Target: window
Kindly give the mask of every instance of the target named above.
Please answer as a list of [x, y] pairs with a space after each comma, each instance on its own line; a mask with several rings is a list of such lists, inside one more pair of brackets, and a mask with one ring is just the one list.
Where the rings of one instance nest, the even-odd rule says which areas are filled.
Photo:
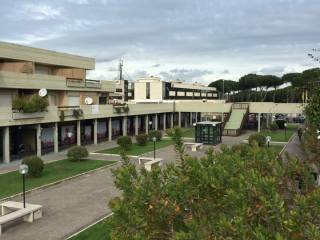
[[150, 82], [147, 82], [146, 85], [146, 99], [150, 99]]
[[68, 106], [79, 106], [80, 104], [80, 97], [78, 96], [68, 96]]

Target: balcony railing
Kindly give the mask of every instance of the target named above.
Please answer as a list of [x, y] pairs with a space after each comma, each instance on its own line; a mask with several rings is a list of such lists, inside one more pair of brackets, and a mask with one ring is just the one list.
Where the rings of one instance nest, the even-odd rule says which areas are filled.
[[67, 87], [84, 88], [95, 88], [100, 89], [101, 87], [101, 82], [98, 80], [87, 80], [83, 81], [78, 79], [66, 79], [66, 83]]

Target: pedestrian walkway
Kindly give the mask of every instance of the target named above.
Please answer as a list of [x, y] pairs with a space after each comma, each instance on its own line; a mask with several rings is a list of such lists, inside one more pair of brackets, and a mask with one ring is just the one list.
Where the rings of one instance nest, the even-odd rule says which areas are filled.
[[287, 152], [289, 155], [297, 157], [300, 161], [304, 161], [306, 160], [306, 156], [301, 146], [301, 143], [299, 139], [297, 134], [294, 133], [294, 134], [291, 140], [286, 146], [284, 150], [281, 155], [282, 158], [285, 159], [286, 159], [285, 153]]

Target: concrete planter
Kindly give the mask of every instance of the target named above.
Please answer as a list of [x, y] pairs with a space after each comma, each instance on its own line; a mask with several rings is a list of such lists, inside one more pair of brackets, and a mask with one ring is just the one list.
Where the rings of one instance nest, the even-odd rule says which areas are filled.
[[39, 118], [43, 118], [45, 116], [45, 112], [40, 112], [28, 113], [18, 112], [14, 112], [12, 113], [13, 119], [17, 120], [20, 119], [28, 119]]

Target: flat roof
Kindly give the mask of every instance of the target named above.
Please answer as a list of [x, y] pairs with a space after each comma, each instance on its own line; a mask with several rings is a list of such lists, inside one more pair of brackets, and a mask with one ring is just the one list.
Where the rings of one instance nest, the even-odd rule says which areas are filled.
[[201, 122], [197, 122], [196, 125], [213, 125], [214, 126], [218, 124], [221, 124], [221, 122], [217, 122], [207, 121], [203, 121]]
[[0, 59], [8, 59], [13, 60], [28, 61], [38, 63], [67, 67], [78, 68], [92, 70], [95, 68], [95, 59], [66, 53], [43, 49], [26, 46], [17, 44], [9, 43], [0, 41]]

